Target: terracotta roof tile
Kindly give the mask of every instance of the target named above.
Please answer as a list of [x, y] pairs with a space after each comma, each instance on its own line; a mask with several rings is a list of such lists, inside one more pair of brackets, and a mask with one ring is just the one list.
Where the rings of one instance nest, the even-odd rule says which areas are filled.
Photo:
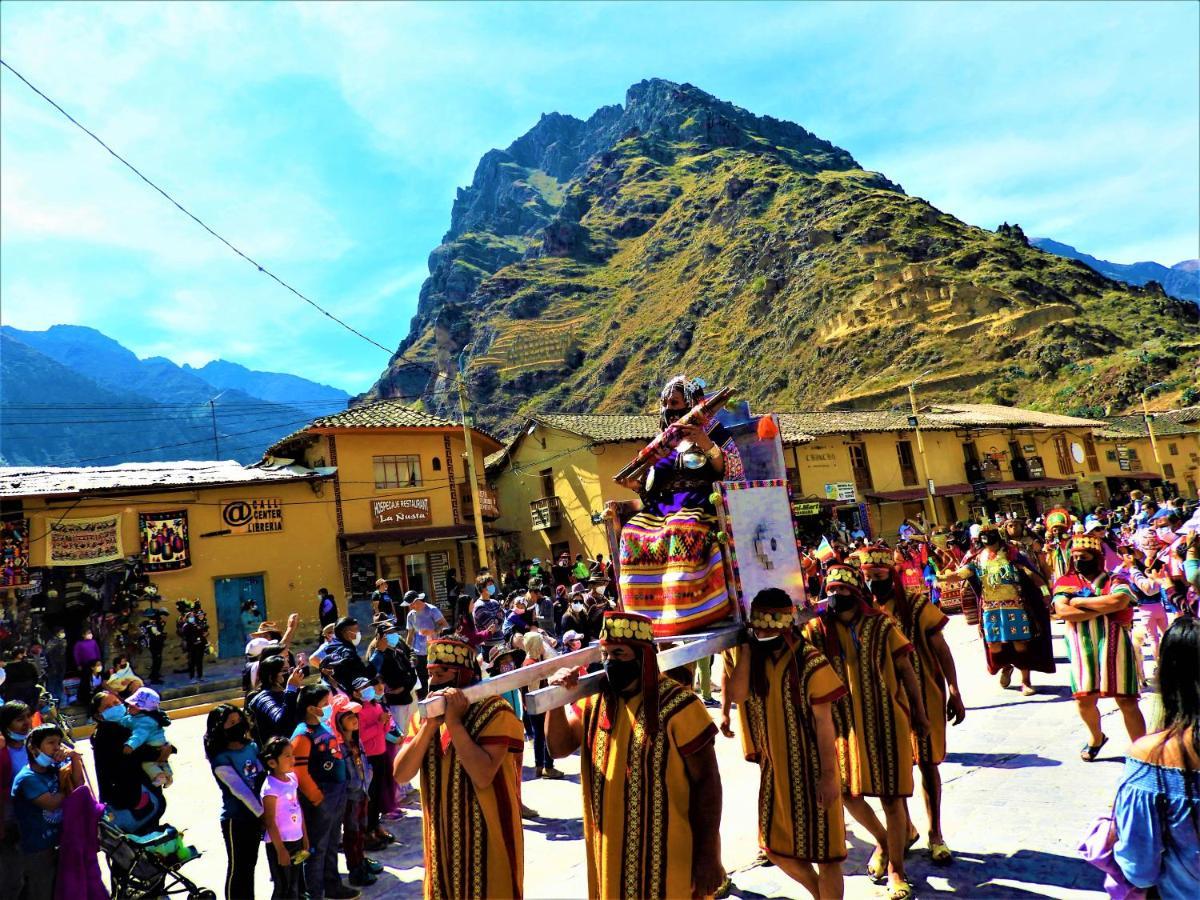
[[[1200, 405], [1150, 413], [1155, 435], [1174, 435], [1200, 432]], [[1106, 417], [1101, 436], [1114, 438], [1134, 436], [1148, 436], [1145, 421], [1141, 413], [1118, 416]]]

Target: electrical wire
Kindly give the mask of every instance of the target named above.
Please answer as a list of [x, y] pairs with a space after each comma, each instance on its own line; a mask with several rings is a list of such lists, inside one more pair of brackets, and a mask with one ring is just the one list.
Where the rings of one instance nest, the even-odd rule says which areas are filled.
[[0, 65], [9, 70], [28, 87], [103, 148], [139, 178], [231, 251], [320, 313], [346, 330], [389, 355], [391, 360], [400, 359], [434, 374], [441, 374], [436, 368], [409, 358], [385, 346], [357, 329], [292, 286], [230, 242], [114, 150], [108, 144], [69, 113], [58, 103], [33, 84], [6, 61], [0, 58]]

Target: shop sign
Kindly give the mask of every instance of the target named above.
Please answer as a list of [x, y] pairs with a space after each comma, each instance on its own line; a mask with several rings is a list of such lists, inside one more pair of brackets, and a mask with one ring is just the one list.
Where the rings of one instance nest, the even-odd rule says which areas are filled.
[[826, 497], [829, 499], [852, 502], [856, 500], [855, 484], [852, 482], [838, 482], [836, 483], [827, 483], [824, 485]]
[[1029, 454], [1035, 453], [1036, 449], [1035, 445], [1031, 444], [1025, 444], [1022, 448], [1023, 452]]
[[980, 501], [986, 500], [988, 491], [986, 481], [978, 481], [972, 482], [973, 498]]
[[393, 499], [380, 499], [371, 501], [372, 524], [375, 529], [416, 526], [432, 524], [431, 497], [406, 497]]
[[804, 502], [793, 504], [793, 512], [797, 517], [818, 515], [820, 511], [820, 502]]
[[1006, 489], [993, 490], [991, 493], [994, 498], [1013, 496], [1020, 496], [1023, 494], [1023, 490], [1019, 488], [1012, 488]]
[[1119, 469], [1122, 471], [1132, 471], [1131, 460], [1126, 456], [1119, 458], [1118, 463]]
[[240, 499], [221, 501], [221, 517], [224, 528], [232, 535], [258, 534], [262, 533], [279, 532], [283, 531], [283, 500], [276, 498], [258, 498], [247, 500]]

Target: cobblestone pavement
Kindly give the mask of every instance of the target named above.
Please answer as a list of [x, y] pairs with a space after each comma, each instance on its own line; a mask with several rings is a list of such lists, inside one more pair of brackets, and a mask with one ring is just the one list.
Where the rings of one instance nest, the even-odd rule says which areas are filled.
[[[1061, 629], [1055, 640], [1060, 669], [1054, 676], [1034, 674], [1039, 694], [1028, 699], [987, 677], [977, 632], [956, 615], [947, 629], [968, 710], [966, 722], [950, 731], [948, 759], [941, 769], [945, 785], [944, 832], [957, 860], [946, 868], [929, 864], [923, 836], [910, 858], [909, 871], [921, 897], [949, 893], [972, 897], [1103, 897], [1099, 877], [1077, 857], [1076, 847], [1091, 820], [1110, 805], [1129, 743], [1114, 705], [1103, 701], [1104, 727], [1111, 740], [1096, 763], [1082, 763], [1077, 754], [1086, 736], [1070, 698]], [[567, 777], [560, 781], [532, 780], [532, 768], [527, 768], [523, 800], [541, 815], [525, 822], [525, 881], [527, 896], [534, 898], [586, 897], [586, 883], [577, 756], [558, 762]], [[218, 824], [219, 798], [200, 746], [204, 718], [177, 721], [168, 734], [181, 751], [175, 762], [176, 783], [168, 792], [168, 820], [187, 831], [187, 838], [206, 854], [183, 871], [195, 880], [222, 893], [225, 857]], [[756, 817], [757, 769], [740, 758], [740, 740], [717, 739], [724, 790], [722, 834], [724, 863], [733, 874], [733, 897], [807, 897], [807, 893], [775, 868], [752, 867], [757, 853]], [[400, 843], [375, 855], [386, 867], [377, 884], [365, 890], [364, 897], [420, 897], [423, 877], [419, 811], [407, 810], [403, 819], [389, 824]], [[872, 848], [864, 830], [851, 823], [846, 897], [883, 897], [886, 893], [862, 875]], [[270, 884], [264, 855], [257, 870], [258, 897], [270, 896]], [[924, 836], [925, 814], [919, 795], [912, 805], [913, 819]], [[1143, 698], [1143, 708], [1151, 724], [1157, 714], [1154, 696]]]

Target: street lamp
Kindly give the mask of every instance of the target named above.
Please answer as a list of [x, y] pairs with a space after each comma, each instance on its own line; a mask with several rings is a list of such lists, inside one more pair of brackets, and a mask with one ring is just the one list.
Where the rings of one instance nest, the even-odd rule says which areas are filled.
[[1147, 386], [1141, 392], [1141, 402], [1143, 415], [1155, 460], [1163, 480], [1163, 491], [1165, 497], [1167, 476], [1160, 454], [1156, 438], [1153, 430], [1151, 417], [1147, 405], [1147, 394], [1155, 388], [1166, 387], [1166, 383], [1160, 381]]
[[908, 389], [911, 411], [910, 423], [914, 429], [923, 470], [926, 493], [926, 503], [929, 520], [934, 526], [940, 525], [936, 509], [934, 494], [934, 486], [929, 475], [929, 469], [924, 446], [922, 433], [919, 426], [918, 407], [915, 391], [916, 384], [926, 377], [931, 374], [932, 370], [925, 370], [908, 385]]

